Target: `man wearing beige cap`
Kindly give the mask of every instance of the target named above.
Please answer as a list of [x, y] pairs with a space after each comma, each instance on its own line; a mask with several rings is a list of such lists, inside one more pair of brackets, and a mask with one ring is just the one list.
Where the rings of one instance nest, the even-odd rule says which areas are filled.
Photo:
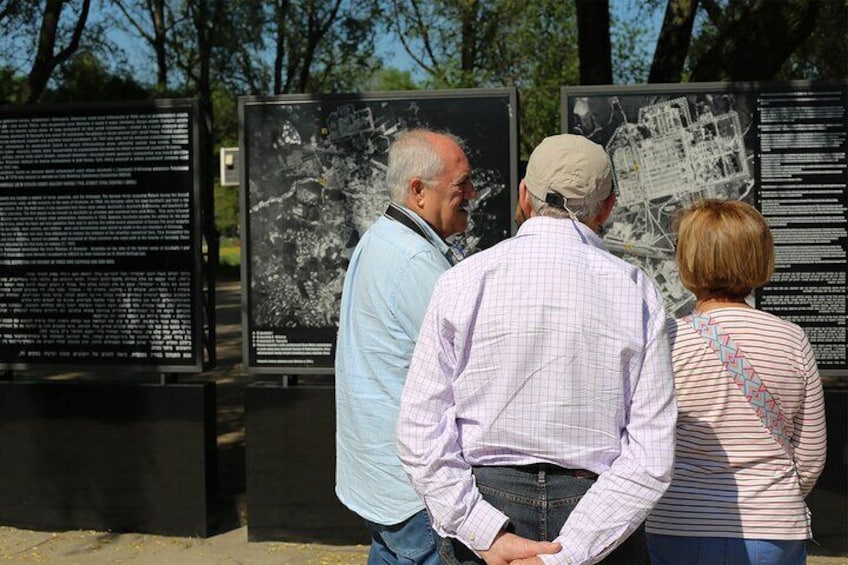
[[664, 310], [657, 290], [643, 271], [609, 254], [596, 232], [608, 218], [615, 203], [609, 160], [601, 147], [580, 136], [560, 135], [547, 138], [533, 151], [519, 189], [519, 205], [527, 217], [515, 236], [462, 262], [440, 277], [420, 331], [403, 394], [398, 422], [398, 454], [438, 533], [445, 538], [440, 550], [443, 563], [566, 563], [638, 563], [639, 557], [621, 544], [641, 523], [670, 483], [674, 445], [676, 412]]

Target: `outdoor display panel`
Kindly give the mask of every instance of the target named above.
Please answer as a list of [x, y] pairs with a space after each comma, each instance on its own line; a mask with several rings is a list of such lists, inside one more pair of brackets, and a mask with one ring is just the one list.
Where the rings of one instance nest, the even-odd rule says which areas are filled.
[[562, 89], [563, 131], [581, 134], [605, 146], [613, 164], [618, 202], [602, 236], [611, 251], [644, 268], [658, 283], [670, 312], [681, 316], [694, 306], [694, 296], [681, 285], [674, 262], [673, 218], [678, 210], [701, 198], [741, 199], [755, 206], [766, 217], [775, 239], [776, 270], [770, 283], [751, 297], [755, 306], [803, 326], [809, 337], [824, 375], [848, 378], [848, 363], [846, 259], [848, 240], [848, 82], [813, 83], [799, 81], [780, 83], [714, 83], [597, 87], [566, 87]]
[[15, 370], [34, 365], [117, 366], [173, 372], [200, 371], [202, 363], [201, 237], [199, 212], [198, 111], [193, 100], [171, 100], [122, 104], [31, 106], [0, 109], [0, 369]]
[[385, 210], [390, 199], [384, 184], [387, 148], [402, 130], [423, 127], [451, 132], [465, 141], [477, 197], [472, 201], [468, 233], [451, 240], [467, 254], [486, 248], [510, 235], [512, 228], [512, 206], [517, 188], [517, 112], [515, 89], [471, 89], [467, 90], [390, 92], [320, 97], [294, 96], [240, 99], [240, 118], [242, 275], [245, 310], [243, 327], [245, 367], [252, 371], [291, 374], [332, 373], [342, 285], [350, 256], [360, 237]]

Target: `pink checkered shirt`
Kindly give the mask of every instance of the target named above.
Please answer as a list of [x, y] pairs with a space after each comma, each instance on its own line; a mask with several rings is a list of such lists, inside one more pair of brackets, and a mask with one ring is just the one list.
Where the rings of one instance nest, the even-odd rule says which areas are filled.
[[593, 563], [607, 554], [640, 524], [669, 485], [673, 460], [676, 413], [665, 313], [657, 289], [641, 270], [611, 255], [590, 228], [571, 220], [535, 217], [524, 223], [516, 236], [471, 257], [441, 276], [424, 319], [404, 390], [398, 424], [398, 453], [416, 491], [423, 498], [439, 534], [455, 537], [476, 551], [487, 549], [508, 518], [483, 500], [472, 479], [471, 466], [518, 465], [546, 462], [567, 468], [592, 470], [600, 477], [579, 503], [555, 540], [562, 544], [562, 552], [541, 558], [547, 563]]

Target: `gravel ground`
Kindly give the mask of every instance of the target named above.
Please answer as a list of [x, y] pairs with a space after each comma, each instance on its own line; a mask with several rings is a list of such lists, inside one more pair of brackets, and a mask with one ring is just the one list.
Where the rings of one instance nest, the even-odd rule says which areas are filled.
[[248, 542], [246, 528], [242, 527], [207, 539], [170, 537], [129, 533], [123, 534], [91, 531], [39, 532], [0, 526], [0, 562], [32, 564], [103, 565], [111, 564], [190, 565], [276, 564], [357, 565], [366, 563], [368, 550], [367, 546], [335, 546], [315, 544], [272, 542]]
[[[335, 546], [315, 544], [272, 542], [248, 542], [246, 528], [242, 527], [207, 539], [170, 537], [136, 534], [120, 534], [90, 531], [73, 531], [57, 533], [37, 532], [0, 526], [0, 562], [21, 564], [96, 565], [126, 564], [143, 565], [248, 565], [256, 564], [295, 565], [364, 565], [367, 560], [368, 546]], [[808, 565], [848, 565], [848, 557], [832, 557], [811, 555], [808, 560]]]

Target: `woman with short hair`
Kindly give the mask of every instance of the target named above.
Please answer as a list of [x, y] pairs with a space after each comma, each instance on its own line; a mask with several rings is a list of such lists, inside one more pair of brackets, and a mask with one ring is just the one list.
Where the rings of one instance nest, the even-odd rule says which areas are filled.
[[806, 539], [811, 537], [810, 515], [803, 498], [811, 491], [824, 466], [826, 446], [825, 415], [822, 387], [813, 351], [801, 327], [748, 305], [746, 296], [769, 281], [774, 271], [774, 247], [771, 233], [763, 216], [748, 204], [738, 201], [702, 200], [684, 211], [678, 219], [676, 259], [683, 284], [696, 295], [693, 313], [670, 324], [678, 416], [674, 473], [671, 485], [647, 520], [648, 544], [654, 565], [742, 563], [775, 564], [801, 564], [806, 562]]

